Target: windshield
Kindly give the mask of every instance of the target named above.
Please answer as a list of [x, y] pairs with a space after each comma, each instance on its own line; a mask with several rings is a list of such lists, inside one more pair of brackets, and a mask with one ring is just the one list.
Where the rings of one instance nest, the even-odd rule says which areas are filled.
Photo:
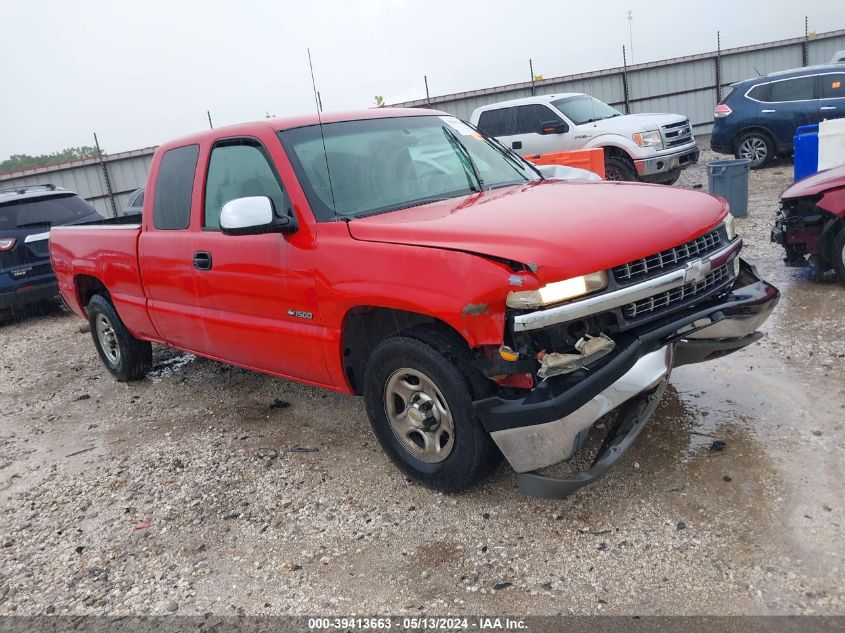
[[67, 224], [96, 212], [92, 206], [79, 196], [71, 194], [66, 196], [53, 195], [48, 197], [24, 199], [12, 203], [0, 204], [0, 229], [10, 229]]
[[470, 194], [482, 190], [520, 184], [541, 178], [533, 168], [466, 124], [452, 116], [414, 116], [391, 118], [379, 118], [324, 124], [325, 154], [319, 126], [313, 125], [280, 132], [280, 137], [293, 164], [318, 220], [332, 220], [338, 217], [362, 216]]
[[622, 113], [609, 105], [590, 96], [586, 95], [579, 95], [551, 101], [551, 104], [559, 110], [570, 120], [576, 125], [578, 125], [622, 115]]

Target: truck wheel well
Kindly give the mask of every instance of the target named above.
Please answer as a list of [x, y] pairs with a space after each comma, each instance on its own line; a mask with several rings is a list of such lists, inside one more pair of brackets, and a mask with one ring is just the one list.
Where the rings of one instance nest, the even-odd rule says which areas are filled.
[[109, 292], [101, 280], [93, 276], [83, 274], [75, 276], [75, 284], [76, 292], [79, 303], [83, 310], [85, 310], [90, 300], [95, 294], [99, 294], [110, 300]]
[[386, 338], [400, 334], [405, 334], [413, 336], [413, 332], [433, 331], [457, 341], [468, 349], [465, 341], [456, 330], [446, 323], [428, 315], [408, 311], [370, 306], [360, 306], [350, 310], [344, 318], [341, 341], [342, 362], [347, 379], [354, 392], [359, 395], [363, 393], [364, 383], [363, 379], [367, 361], [375, 347]]
[[604, 151], [605, 157], [617, 157], [632, 161], [631, 157], [625, 150], [618, 147], [609, 145], [600, 146]]

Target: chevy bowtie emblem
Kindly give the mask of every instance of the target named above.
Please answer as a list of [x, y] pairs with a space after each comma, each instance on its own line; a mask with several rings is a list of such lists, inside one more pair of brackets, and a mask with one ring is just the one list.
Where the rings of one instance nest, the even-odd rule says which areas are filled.
[[703, 282], [712, 269], [712, 265], [708, 257], [703, 259], [699, 259], [688, 263], [685, 271], [684, 280], [685, 283], [698, 282]]

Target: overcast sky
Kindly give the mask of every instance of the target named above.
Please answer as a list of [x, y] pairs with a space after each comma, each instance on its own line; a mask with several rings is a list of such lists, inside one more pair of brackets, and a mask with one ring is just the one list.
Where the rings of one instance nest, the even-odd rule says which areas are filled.
[[0, 0], [0, 160], [17, 153], [38, 154], [91, 143], [94, 130], [104, 150], [110, 153], [154, 145], [207, 126], [206, 110], [210, 110], [215, 126], [257, 119], [268, 113], [279, 116], [313, 111], [314, 103], [305, 49], [310, 46], [325, 110], [369, 108], [380, 94], [387, 103], [425, 97], [423, 75], [427, 75], [432, 96], [529, 80], [528, 59], [533, 58], [535, 72], [548, 77], [621, 65], [621, 45], [628, 43], [627, 9], [633, 9], [633, 54], [636, 63], [714, 50], [718, 28], [725, 48], [803, 35], [804, 14], [809, 16], [810, 30], [824, 31], [845, 28], [843, 0], [740, 0], [660, 1], [604, 0], [565, 2], [363, 0], [298, 2], [141, 0], [86, 1]]

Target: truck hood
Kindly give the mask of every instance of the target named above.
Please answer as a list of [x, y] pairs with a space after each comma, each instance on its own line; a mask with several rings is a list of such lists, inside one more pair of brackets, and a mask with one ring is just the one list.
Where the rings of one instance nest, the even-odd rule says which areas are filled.
[[598, 132], [605, 133], [612, 132], [624, 134], [630, 134], [658, 129], [664, 125], [686, 121], [685, 117], [676, 114], [642, 113], [617, 116], [578, 126], [578, 130], [593, 128]]
[[347, 225], [353, 239], [461, 251], [512, 261], [529, 266], [543, 283], [606, 269], [681, 244], [715, 227], [727, 213], [725, 202], [706, 194], [664, 186], [621, 182], [564, 181], [544, 180], [352, 220]]
[[845, 164], [813, 174], [793, 184], [784, 191], [781, 195], [781, 199], [791, 199], [816, 195], [838, 187], [845, 186]]

